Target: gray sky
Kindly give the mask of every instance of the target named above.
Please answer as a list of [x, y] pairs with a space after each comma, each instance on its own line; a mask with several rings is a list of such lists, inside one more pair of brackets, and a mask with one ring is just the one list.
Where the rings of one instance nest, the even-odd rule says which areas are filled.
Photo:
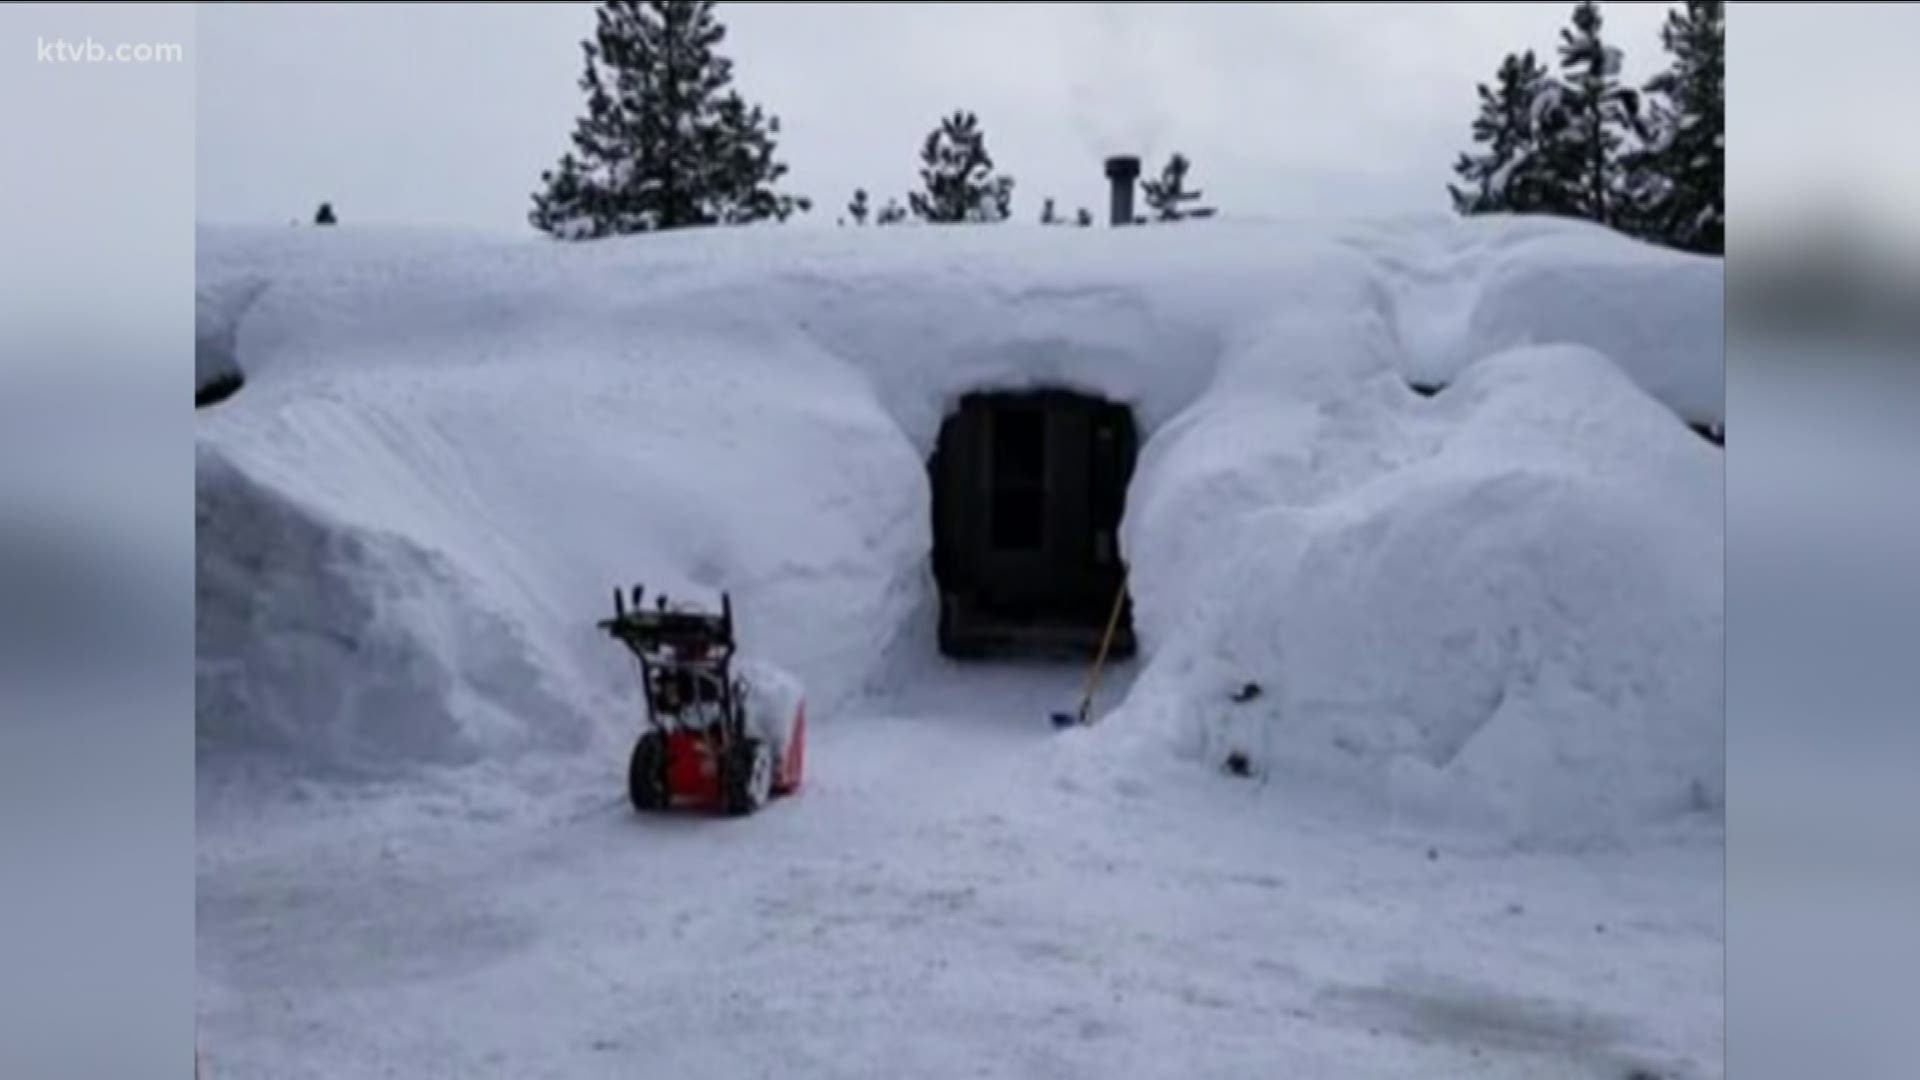
[[[1444, 210], [1452, 157], [1466, 145], [1476, 82], [1490, 79], [1505, 52], [1530, 47], [1550, 57], [1571, 2], [1532, 4], [720, 4], [740, 90], [781, 117], [790, 190], [816, 199], [810, 223], [831, 225], [856, 185], [868, 188], [877, 203], [913, 188], [919, 142], [942, 115], [960, 106], [978, 112], [998, 166], [1016, 177], [1015, 216], [1031, 220], [1044, 197], [1101, 210], [1100, 157], [1125, 149], [1157, 162], [1176, 149], [1194, 159], [1193, 183], [1225, 213], [1314, 216]], [[202, 5], [197, 30], [198, 215], [205, 221], [287, 223], [331, 199], [345, 222], [436, 223], [521, 232], [538, 173], [556, 160], [581, 109], [579, 43], [593, 28], [592, 5], [276, 5]], [[1668, 4], [1611, 3], [1602, 9], [1634, 82], [1663, 63], [1657, 31]]]
[[1841, 213], [1882, 243], [1920, 244], [1920, 141], [1899, 133], [1912, 128], [1910, 59], [1913, 43], [1920, 38], [1920, 3], [1741, 3], [1728, 5], [1728, 179], [1729, 229], [1736, 233], [1744, 226], [1764, 229], [1769, 218]]

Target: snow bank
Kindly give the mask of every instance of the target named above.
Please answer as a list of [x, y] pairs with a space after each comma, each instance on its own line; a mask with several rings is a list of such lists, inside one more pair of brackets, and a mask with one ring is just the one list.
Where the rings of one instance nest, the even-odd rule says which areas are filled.
[[309, 771], [336, 776], [392, 776], [424, 764], [464, 764], [537, 748], [578, 749], [588, 733], [585, 721], [551, 685], [552, 676], [515, 622], [490, 609], [491, 591], [444, 554], [402, 537], [328, 516], [251, 477], [217, 448], [203, 447], [197, 457], [197, 729], [201, 743], [297, 761]]
[[[1561, 346], [1501, 353], [1470, 367], [1429, 409], [1406, 409], [1379, 380], [1362, 380], [1295, 422], [1294, 457], [1245, 458], [1221, 470], [1218, 455], [1171, 445], [1142, 486], [1187, 491], [1234, 482], [1268, 493], [1226, 522], [1173, 512], [1146, 513], [1132, 525], [1142, 616], [1164, 640], [1128, 708], [1165, 717], [1185, 753], [1215, 763], [1238, 751], [1272, 780], [1354, 794], [1422, 822], [1490, 825], [1533, 840], [1596, 839], [1720, 802], [1724, 655], [1720, 458], [1592, 351]], [[1251, 702], [1232, 699], [1248, 682], [1263, 689]]]
[[244, 383], [244, 372], [238, 361], [236, 338], [240, 318], [266, 285], [259, 279], [242, 277], [235, 279], [219, 279], [196, 288], [195, 388], [197, 401], [230, 395]]
[[[487, 371], [474, 387], [447, 373], [416, 389], [389, 378], [280, 402], [271, 422], [249, 435], [248, 477], [205, 448], [200, 463], [201, 740], [223, 746], [270, 742], [316, 768], [362, 772], [584, 742], [590, 715], [604, 735], [631, 731], [638, 688], [625, 653], [592, 626], [610, 610], [612, 585], [640, 581], [656, 592], [710, 599], [731, 589], [746, 647], [781, 657], [830, 699], [883, 648], [913, 602], [922, 492], [912, 485], [914, 460], [892, 430], [809, 410], [793, 395], [787, 438], [754, 438], [756, 415], [780, 386], [742, 391], [697, 417], [657, 412], [647, 386], [603, 379], [589, 401], [552, 389], [549, 379], [525, 370], [512, 380]], [[708, 465], [684, 447], [702, 436], [734, 444], [725, 459]]]
[[1369, 232], [1358, 242], [1389, 272], [1382, 281], [1383, 301], [1391, 308], [1404, 352], [1400, 367], [1413, 383], [1445, 386], [1476, 361], [1502, 351], [1534, 345], [1572, 344], [1585, 346], [1609, 358], [1641, 388], [1692, 424], [1724, 423], [1724, 269], [1720, 259], [1649, 250], [1592, 225], [1555, 219], [1487, 215], [1459, 225]]
[[[815, 715], [833, 712], [923, 642], [932, 617], [926, 456], [957, 397], [978, 387], [1072, 386], [1130, 404], [1147, 438], [1123, 534], [1149, 663], [1128, 708], [1141, 726], [1176, 732], [1195, 753], [1246, 740], [1261, 763], [1393, 797], [1486, 803], [1510, 819], [1579, 818], [1591, 803], [1561, 782], [1584, 759], [1631, 778], [1591, 798], [1650, 814], [1702, 772], [1718, 682], [1718, 456], [1680, 423], [1719, 408], [1718, 267], [1560, 221], [1445, 220], [1376, 226], [1199, 223], [1152, 229], [713, 230], [574, 245], [353, 230], [202, 231], [202, 295], [257, 287], [244, 307], [201, 309], [247, 374], [247, 392], [200, 417], [202, 759], [263, 743], [330, 768], [563, 751], [629, 732], [633, 695], [623, 653], [591, 629], [619, 583], [675, 594], [732, 590], [746, 649], [795, 674]], [[1222, 709], [1218, 689], [1239, 679], [1268, 687], [1258, 708]], [[1437, 399], [1413, 394], [1408, 381], [1449, 383]], [[386, 687], [368, 700], [339, 688], [359, 681]]]
[[1724, 373], [1721, 365], [1704, 363], [1701, 358], [1724, 356], [1724, 274], [1720, 261], [1706, 258], [1646, 259], [1633, 249], [1584, 237], [1577, 243], [1537, 244], [1504, 257], [1486, 278], [1458, 357], [1466, 362], [1517, 346], [1562, 342], [1587, 346], [1612, 360], [1643, 389], [1692, 423], [1716, 424], [1724, 421]]

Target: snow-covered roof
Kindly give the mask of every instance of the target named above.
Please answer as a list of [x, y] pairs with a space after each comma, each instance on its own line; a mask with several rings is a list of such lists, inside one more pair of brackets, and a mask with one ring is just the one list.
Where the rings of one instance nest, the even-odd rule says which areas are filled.
[[[1516, 345], [1583, 345], [1606, 356], [1689, 423], [1723, 423], [1723, 300], [1721, 261], [1652, 247], [1582, 222], [1547, 218], [1445, 217], [1362, 223], [1212, 220], [1131, 229], [1072, 229], [1003, 223], [994, 227], [713, 228], [574, 244], [424, 230], [203, 228], [199, 236], [202, 292], [234, 293], [237, 278], [270, 285], [256, 320], [270, 337], [242, 350], [249, 377], [284, 366], [283, 345], [309, 357], [304, 363], [349, 363], [369, 356], [356, 348], [313, 359], [336, 334], [366, 339], [385, 333], [451, 347], [483, 328], [488, 341], [568, 335], [586, 348], [599, 341], [670, 326], [678, 334], [726, 333], [752, 322], [767, 334], [807, 335], [882, 384], [929, 381], [949, 387], [979, 377], [1085, 375], [1119, 381], [1106, 389], [1151, 400], [1151, 413], [1167, 414], [1197, 389], [1194, 372], [1212, 371], [1230, 344], [1260, 324], [1334, 317], [1379, 328], [1379, 340], [1363, 345], [1413, 382], [1446, 383], [1474, 360]], [[1100, 354], [1098, 372], [1072, 356]]]

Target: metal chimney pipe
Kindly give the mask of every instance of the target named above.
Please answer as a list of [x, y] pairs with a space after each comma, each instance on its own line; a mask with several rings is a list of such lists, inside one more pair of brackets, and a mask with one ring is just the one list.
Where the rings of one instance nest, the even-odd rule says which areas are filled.
[[1140, 173], [1140, 159], [1134, 155], [1110, 156], [1105, 163], [1105, 174], [1111, 185], [1110, 204], [1110, 223], [1116, 227], [1130, 225], [1134, 222], [1134, 187]]

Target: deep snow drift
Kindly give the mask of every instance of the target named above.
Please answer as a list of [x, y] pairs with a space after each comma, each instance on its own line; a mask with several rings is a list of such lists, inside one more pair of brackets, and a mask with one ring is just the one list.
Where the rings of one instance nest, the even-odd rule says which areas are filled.
[[[1605, 836], [1718, 804], [1721, 751], [1721, 455], [1684, 424], [1721, 421], [1721, 267], [1562, 221], [1437, 220], [1347, 227], [1215, 222], [1119, 231], [1023, 228], [693, 232], [582, 245], [356, 229], [201, 231], [201, 338], [210, 370], [243, 369], [246, 387], [199, 419], [199, 761], [210, 778], [245, 760], [310, 775], [402, 775], [426, 767], [623, 750], [633, 706], [630, 670], [593, 627], [619, 583], [680, 595], [732, 590], [748, 647], [799, 675], [822, 722], [931, 643], [927, 456], [949, 405], [976, 387], [1069, 386], [1131, 404], [1146, 438], [1122, 535], [1147, 662], [1126, 705], [1085, 736], [1106, 754], [1186, 752], [1209, 764], [1239, 749], [1265, 777], [1367, 807], [1532, 839]], [[1248, 681], [1264, 689], [1251, 703], [1228, 698]], [[1425, 399], [1408, 382], [1450, 384]]]

